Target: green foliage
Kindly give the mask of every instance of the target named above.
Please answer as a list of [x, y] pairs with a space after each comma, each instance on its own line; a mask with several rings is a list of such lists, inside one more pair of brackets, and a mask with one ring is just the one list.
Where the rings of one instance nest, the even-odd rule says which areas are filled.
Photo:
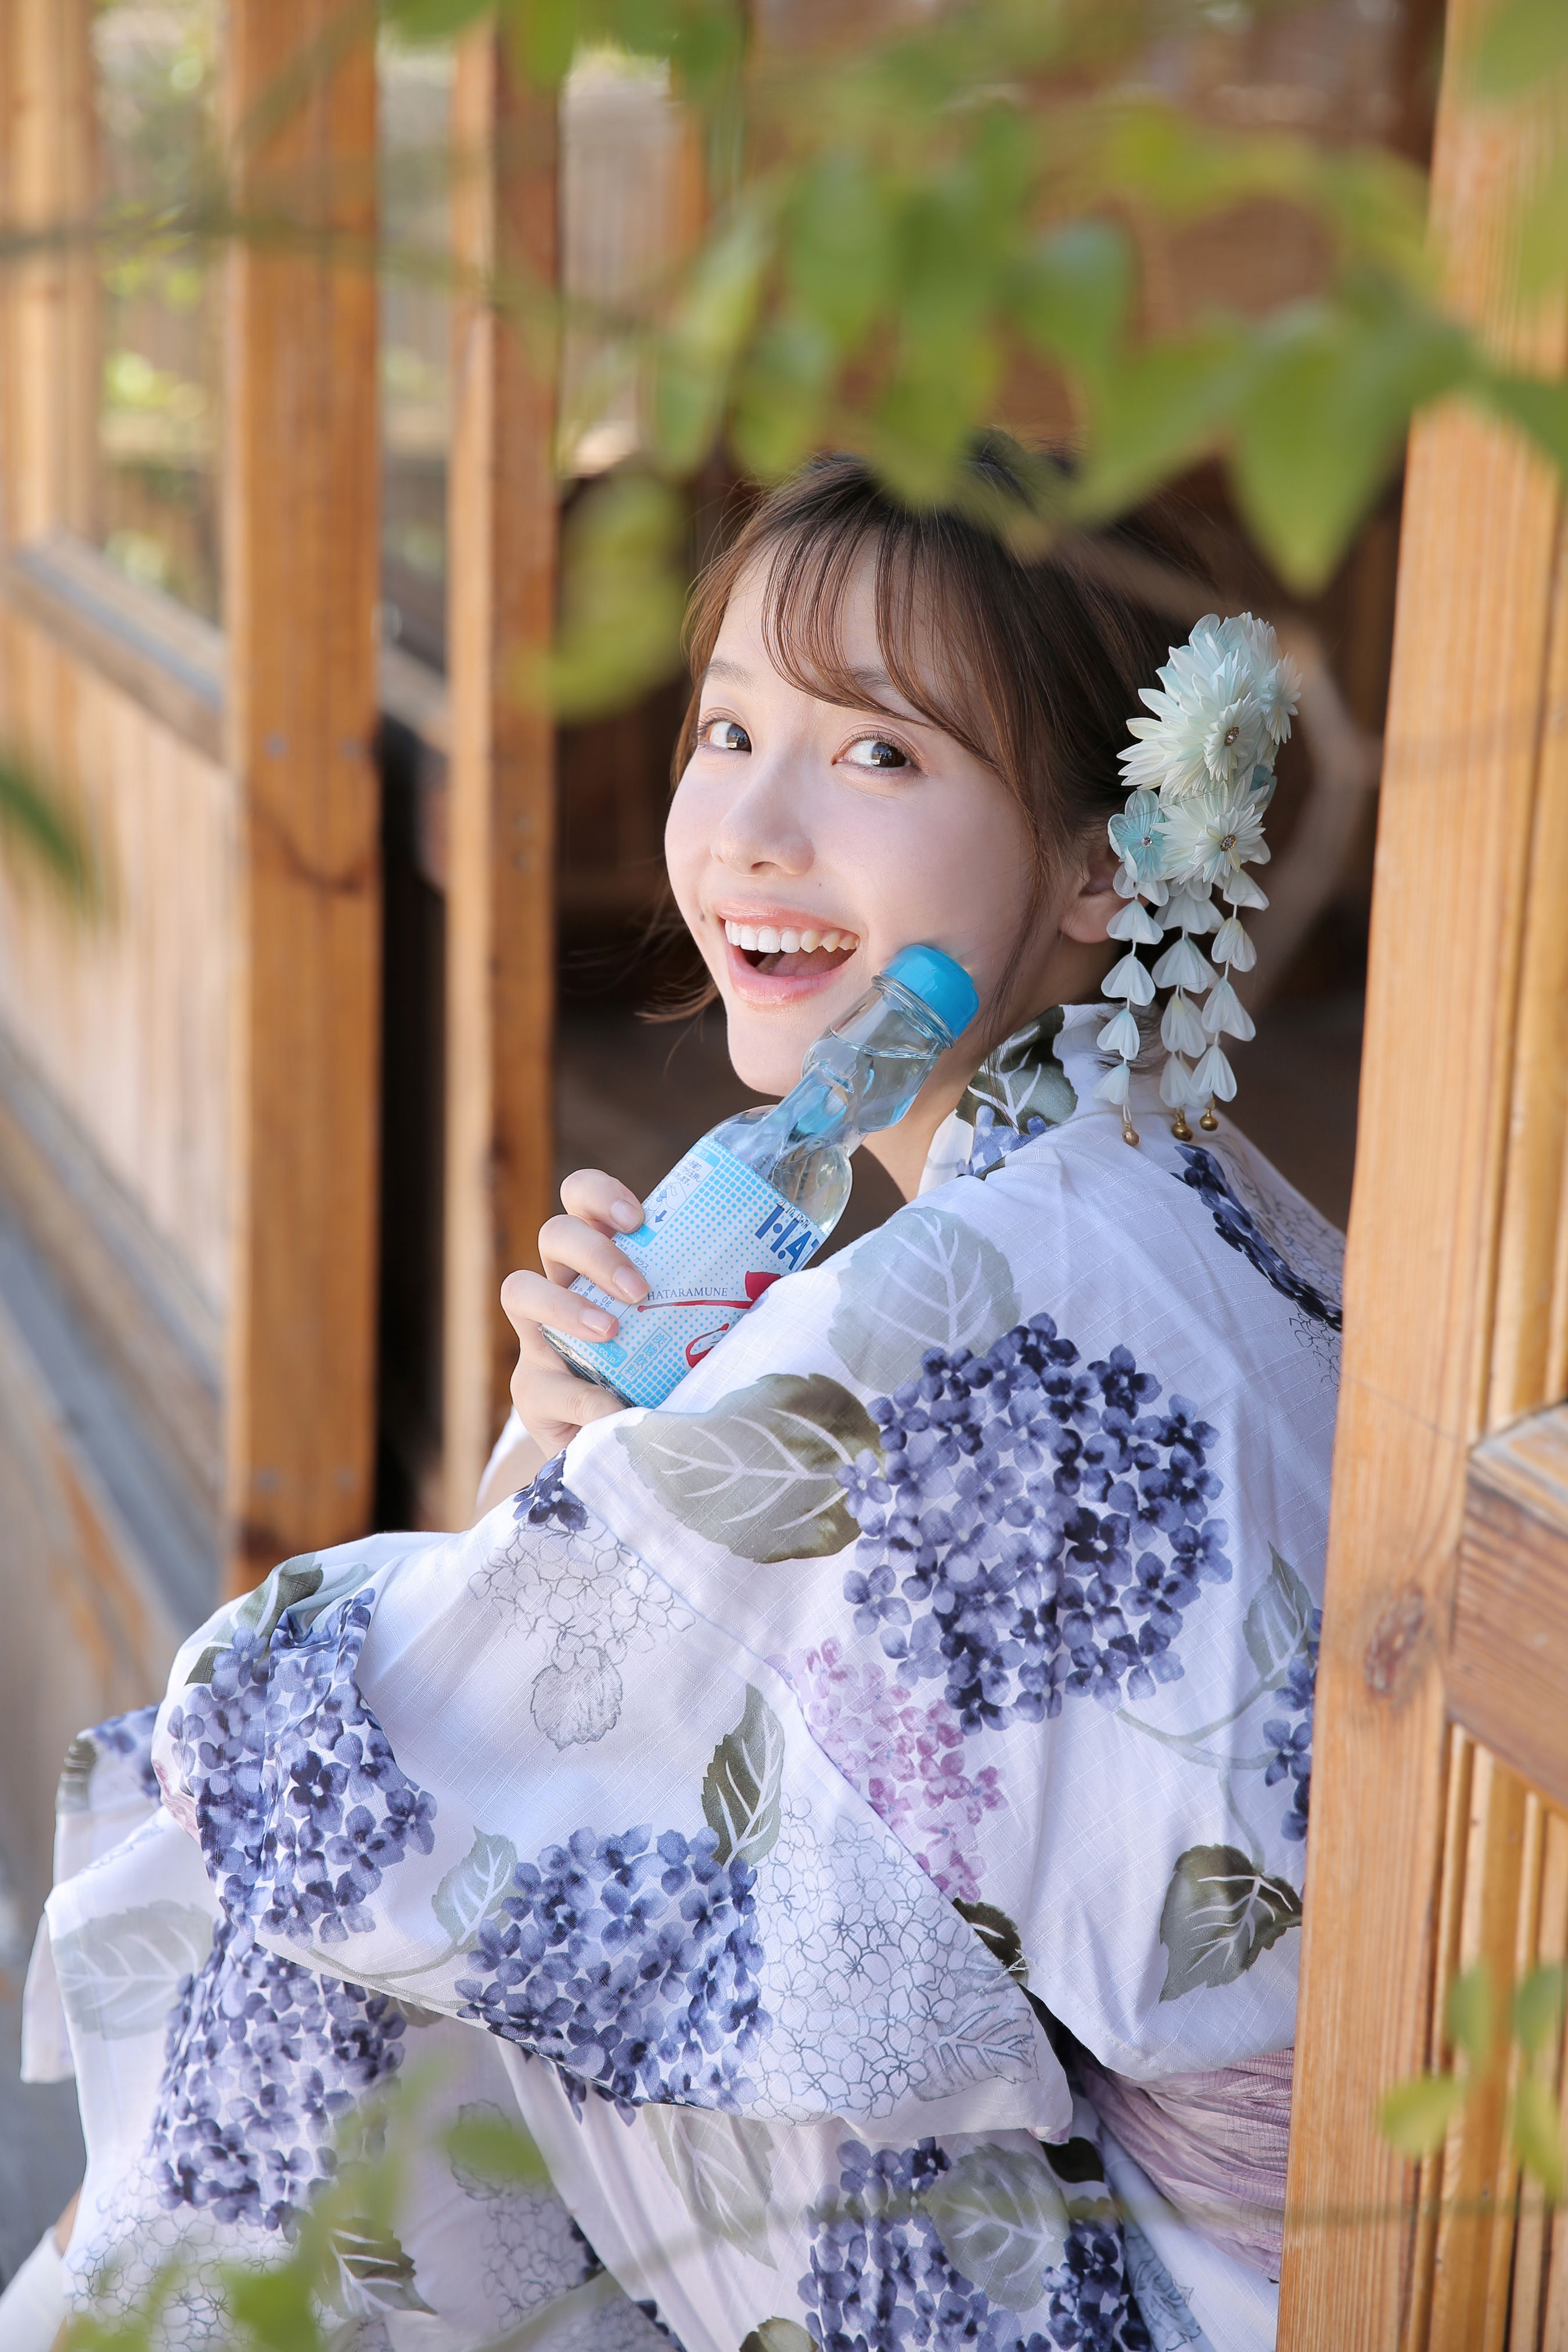
[[1511, 2038], [1500, 2031], [1501, 2014], [1489, 1969], [1483, 1960], [1462, 1973], [1450, 1985], [1444, 2015], [1447, 2038], [1466, 2062], [1462, 2072], [1447, 2070], [1410, 2079], [1390, 2090], [1379, 2105], [1379, 2129], [1393, 2147], [1413, 2161], [1436, 2155], [1454, 2123], [1479, 2088], [1513, 2075], [1508, 2103], [1507, 2136], [1524, 2174], [1538, 2183], [1549, 2202], [1558, 2202], [1568, 2185], [1568, 2162], [1554, 2074], [1563, 2022], [1565, 1970], [1559, 1962], [1539, 1966], [1514, 1989], [1510, 2017]]
[[[339, 2132], [337, 2169], [267, 2263], [222, 2263], [216, 2279], [203, 2273], [203, 2290], [216, 2293], [221, 2307], [225, 2352], [326, 2352], [354, 2336], [366, 2317], [432, 2309], [419, 2290], [415, 2265], [399, 2235], [399, 2216], [406, 2210], [412, 2159], [423, 2147], [440, 2146], [460, 2177], [492, 2189], [548, 2189], [550, 2177], [532, 2138], [490, 2106], [465, 2107], [455, 2125], [434, 2130], [427, 2115], [435, 2073], [410, 2069], [388, 2091], [351, 2114]], [[156, 2352], [165, 2339], [161, 2315], [189, 2278], [190, 2264], [177, 2256], [160, 2269], [138, 2303], [110, 2321], [83, 2316], [68, 2323], [67, 2352]]]
[[1466, 2086], [1454, 2076], [1416, 2076], [1396, 2086], [1384, 2096], [1379, 2110], [1380, 2127], [1385, 2139], [1401, 2154], [1413, 2160], [1430, 2157], [1441, 2147], [1452, 2121], [1466, 2101]]
[[21, 753], [0, 750], [0, 849], [19, 871], [39, 877], [71, 910], [84, 916], [101, 913], [106, 902], [105, 880], [93, 841], [65, 794]]
[[1494, 2053], [1495, 2028], [1495, 2008], [1490, 1973], [1485, 1964], [1479, 1962], [1455, 1979], [1448, 1990], [1445, 2016], [1448, 2040], [1466, 2054], [1473, 2070], [1484, 2069], [1491, 2061]]

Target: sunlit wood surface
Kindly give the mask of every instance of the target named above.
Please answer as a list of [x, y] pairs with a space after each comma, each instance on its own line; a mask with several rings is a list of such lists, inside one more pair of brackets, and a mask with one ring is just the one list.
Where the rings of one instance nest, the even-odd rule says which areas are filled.
[[[1554, 1061], [1568, 882], [1563, 858], [1562, 500], [1557, 478], [1516, 438], [1458, 405], [1422, 419], [1411, 441], [1375, 887], [1357, 1166], [1346, 1280], [1346, 1341], [1317, 1731], [1281, 2344], [1291, 2352], [1359, 2347], [1448, 2352], [1537, 2342], [1545, 2305], [1521, 2267], [1517, 2330], [1510, 2336], [1515, 2233], [1500, 2094], [1475, 2100], [1440, 2160], [1418, 2178], [1379, 2138], [1374, 2112], [1384, 2090], [1445, 2055], [1434, 2023], [1450, 1970], [1487, 1955], [1504, 1987], [1540, 1936], [1549, 1949], [1563, 1935], [1535, 1897], [1549, 1842], [1537, 1803], [1502, 1762], [1447, 1728], [1447, 1655], [1470, 1446], [1495, 1423], [1550, 1399], [1562, 1306], [1553, 1298], [1563, 1171], [1563, 1066]], [[1459, 76], [1482, 0], [1453, 0], [1435, 162], [1434, 207], [1454, 299], [1504, 350], [1545, 372], [1561, 373], [1566, 352], [1561, 315], [1519, 318], [1510, 299], [1505, 241], [1510, 198], [1530, 169], [1534, 127], [1528, 118], [1464, 105]]]

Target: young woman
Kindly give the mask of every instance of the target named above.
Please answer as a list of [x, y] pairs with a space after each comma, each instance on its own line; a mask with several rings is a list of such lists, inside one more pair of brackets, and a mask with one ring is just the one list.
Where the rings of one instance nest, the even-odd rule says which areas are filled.
[[[1241, 2352], [1273, 2342], [1318, 1620], [1337, 1357], [1336, 1238], [1211, 1107], [1231, 1084], [1216, 1033], [1246, 1023], [1195, 939], [1234, 965], [1290, 680], [1252, 623], [1205, 624], [1165, 670], [1166, 628], [1104, 576], [1022, 556], [961, 510], [913, 517], [890, 506], [857, 460], [821, 461], [761, 507], [697, 596], [691, 703], [666, 841], [672, 889], [723, 1006], [736, 1070], [772, 1095], [900, 947], [929, 941], [968, 968], [983, 1008], [900, 1125], [870, 1139], [907, 1205], [837, 1257], [777, 1282], [656, 1412], [629, 1412], [567, 1370], [541, 1328], [604, 1339], [612, 1319], [565, 1288], [580, 1271], [632, 1308], [643, 1284], [617, 1246], [641, 1206], [610, 1174], [580, 1172], [504, 1299], [520, 1336], [515, 1414], [466, 1535], [380, 1536], [285, 1566], [185, 1644], [161, 1709], [91, 1733], [68, 1774], [61, 1868], [31, 1983], [33, 2070], [78, 2077], [89, 2164], [63, 2269], [71, 2308], [124, 2306], [173, 2253], [185, 2263], [161, 2324], [172, 2343], [211, 2339], [216, 2261], [274, 2259], [330, 2168], [339, 2119], [416, 2059], [434, 2089], [398, 2227], [344, 2245], [337, 2308], [393, 2346], [684, 2346], [689, 2352], [1205, 2345]], [[555, 2193], [502, 2189], [441, 2151], [438, 2125], [520, 2115], [546, 2157]], [[994, 443], [969, 468], [976, 505], [1027, 521], [1022, 469]], [[1178, 927], [1161, 1057], [1139, 943]]]

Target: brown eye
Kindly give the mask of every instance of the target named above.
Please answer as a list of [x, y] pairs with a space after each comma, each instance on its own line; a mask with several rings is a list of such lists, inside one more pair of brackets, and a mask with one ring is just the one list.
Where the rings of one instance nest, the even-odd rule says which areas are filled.
[[726, 751], [749, 752], [752, 747], [746, 730], [732, 719], [717, 718], [702, 722], [698, 730], [698, 740], [701, 744]]
[[881, 770], [894, 770], [907, 768], [911, 764], [907, 754], [897, 745], [887, 739], [873, 736], [858, 740], [847, 748], [843, 756], [848, 763]]

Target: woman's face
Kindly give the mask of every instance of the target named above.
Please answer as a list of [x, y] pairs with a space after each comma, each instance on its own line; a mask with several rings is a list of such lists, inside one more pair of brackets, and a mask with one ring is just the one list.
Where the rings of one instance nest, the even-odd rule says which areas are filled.
[[[847, 666], [896, 717], [822, 701], [781, 677], [762, 639], [762, 581], [746, 574], [731, 600], [701, 688], [696, 748], [673, 800], [665, 839], [674, 895], [724, 1000], [731, 1059], [741, 1078], [760, 1092], [780, 1096], [796, 1082], [809, 1044], [853, 1006], [898, 950], [920, 942], [940, 947], [969, 971], [984, 1008], [1004, 970], [1027, 907], [1034, 854], [1023, 814], [999, 776], [942, 731], [907, 709], [883, 671], [874, 619], [874, 559], [868, 551], [847, 591], [840, 635]], [[1049, 906], [1035, 927], [1014, 1000], [1026, 1011], [1056, 999], [1042, 992], [1059, 929]], [[955, 1098], [978, 1056], [960, 1045], [934, 1082]]]

